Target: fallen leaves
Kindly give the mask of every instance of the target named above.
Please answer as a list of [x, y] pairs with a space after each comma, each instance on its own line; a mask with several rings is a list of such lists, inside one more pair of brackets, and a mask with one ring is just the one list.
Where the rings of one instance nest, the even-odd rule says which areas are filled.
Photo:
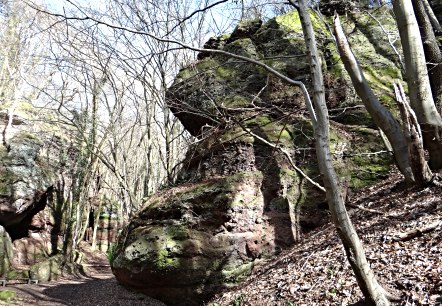
[[[400, 305], [437, 305], [442, 302], [442, 239], [440, 234], [442, 221], [442, 201], [441, 188], [436, 184], [428, 188], [417, 190], [406, 190], [398, 175], [392, 174], [389, 179], [355, 194], [350, 206], [355, 207], [351, 215], [359, 234], [363, 240], [367, 257], [380, 282], [390, 294], [401, 297]], [[283, 252], [272, 261], [259, 264], [246, 282], [215, 297], [208, 305], [215, 302], [219, 305], [233, 305], [235, 295], [242, 294], [241, 305], [349, 305], [362, 301], [363, 297], [348, 263], [343, 249], [332, 225], [326, 225], [308, 233], [299, 244]], [[362, 210], [356, 207], [367, 208]]]

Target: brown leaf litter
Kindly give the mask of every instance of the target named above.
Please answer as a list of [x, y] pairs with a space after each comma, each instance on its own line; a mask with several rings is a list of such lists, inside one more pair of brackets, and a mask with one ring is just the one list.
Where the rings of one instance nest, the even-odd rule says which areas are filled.
[[[349, 200], [349, 213], [358, 233], [363, 241], [367, 258], [379, 281], [387, 291], [402, 300], [395, 305], [440, 305], [442, 301], [442, 238], [440, 234], [442, 226], [442, 189], [439, 176], [430, 187], [409, 189], [405, 188], [400, 174], [393, 170], [387, 180], [361, 190]], [[245, 283], [217, 295], [206, 305], [233, 305], [237, 306], [258, 305], [279, 305], [283, 306], [298, 305], [364, 305], [363, 297], [348, 263], [342, 245], [338, 239], [334, 228], [330, 223], [322, 227], [306, 233], [302, 241], [291, 249], [284, 251], [272, 261], [257, 264], [252, 274]]]

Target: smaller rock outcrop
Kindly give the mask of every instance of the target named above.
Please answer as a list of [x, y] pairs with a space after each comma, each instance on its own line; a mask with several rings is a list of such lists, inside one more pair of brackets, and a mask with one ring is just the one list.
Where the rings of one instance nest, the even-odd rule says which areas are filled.
[[[54, 182], [53, 174], [54, 168], [49, 165], [46, 158], [42, 157], [42, 150], [45, 144], [38, 133], [28, 131], [33, 129], [26, 119], [14, 114], [11, 125], [5, 128], [8, 123], [8, 117], [3, 111], [0, 115], [0, 128], [6, 133], [3, 133], [4, 140], [0, 148], [0, 227], [10, 239], [10, 246], [8, 256], [9, 264], [5, 264], [2, 273], [11, 279], [29, 276], [29, 271], [23, 266], [30, 266], [49, 257], [53, 250], [52, 224], [56, 223], [49, 204]], [[7, 240], [4, 235], [5, 246]]]

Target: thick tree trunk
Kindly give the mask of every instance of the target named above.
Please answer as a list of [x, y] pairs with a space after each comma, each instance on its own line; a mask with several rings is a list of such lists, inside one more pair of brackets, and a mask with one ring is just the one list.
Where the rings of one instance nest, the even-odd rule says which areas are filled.
[[346, 70], [349, 74], [356, 92], [361, 99], [376, 125], [384, 132], [393, 149], [394, 156], [399, 169], [404, 176], [407, 184], [411, 186], [415, 184], [415, 179], [411, 163], [410, 162], [411, 158], [408, 149], [407, 141], [402, 131], [401, 124], [392, 116], [391, 112], [382, 105], [369, 86], [357, 61], [351, 50], [340, 23], [339, 17], [335, 15], [334, 22], [334, 29], [338, 50]]
[[432, 95], [421, 38], [418, 25], [415, 17], [411, 0], [393, 0], [393, 7], [400, 34], [404, 55], [409, 95], [412, 108], [415, 112], [422, 130], [425, 148], [428, 150], [430, 157], [429, 164], [432, 169], [437, 169], [442, 168], [442, 119], [436, 108]]
[[317, 115], [317, 125], [315, 129], [316, 149], [319, 167], [323, 177], [327, 198], [333, 221], [346, 251], [347, 257], [356, 276], [357, 281], [366, 299], [370, 304], [377, 305], [390, 305], [381, 286], [378, 283], [369, 265], [365, 256], [363, 246], [357, 234], [347, 213], [335, 170], [332, 163], [332, 158], [330, 153], [329, 140], [328, 112], [325, 101], [325, 97], [322, 73], [317, 51], [315, 38], [307, 6], [306, 0], [298, 0], [298, 9], [300, 16], [310, 64], [313, 83], [313, 99]]
[[426, 59], [431, 88], [436, 107], [440, 113], [442, 102], [442, 54], [439, 48], [435, 33], [428, 14], [424, 5], [424, 1], [420, 0], [412, 0], [412, 2], [415, 14], [419, 27]]

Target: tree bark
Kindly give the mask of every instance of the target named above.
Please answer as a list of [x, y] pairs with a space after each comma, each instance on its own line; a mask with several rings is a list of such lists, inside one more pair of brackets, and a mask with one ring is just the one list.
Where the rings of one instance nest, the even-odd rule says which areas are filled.
[[402, 118], [404, 135], [407, 141], [408, 149], [408, 153], [411, 159], [410, 161], [416, 181], [416, 185], [423, 186], [429, 183], [432, 178], [432, 173], [425, 159], [425, 155], [421, 131], [415, 113], [411, 108], [407, 100], [401, 83], [394, 84], [397, 103], [398, 103]]
[[422, 0], [412, 0], [412, 2], [415, 14], [419, 27], [426, 59], [431, 88], [433, 96], [437, 109], [441, 112], [442, 98], [442, 54], [439, 48], [433, 27], [426, 9]]
[[433, 98], [427, 71], [425, 57], [418, 25], [415, 17], [411, 0], [393, 0], [393, 9], [400, 34], [404, 55], [408, 88], [411, 105], [421, 126], [425, 147], [428, 151], [430, 156], [429, 164], [431, 169], [437, 169], [442, 168], [442, 128], [442, 119], [436, 108]]
[[329, 141], [328, 111], [326, 106], [322, 72], [317, 50], [315, 38], [307, 6], [307, 1], [303, 0], [299, 0], [297, 5], [301, 21], [305, 40], [307, 48], [307, 54], [310, 62], [311, 72], [313, 83], [313, 100], [317, 115], [317, 125], [315, 129], [316, 149], [318, 164], [323, 177], [327, 198], [333, 221], [344, 246], [350, 264], [356, 276], [357, 281], [366, 299], [370, 304], [377, 305], [389, 305], [389, 301], [386, 297], [382, 288], [378, 283], [366, 259], [363, 246], [347, 213], [335, 170], [332, 163], [332, 159], [330, 151]]
[[361, 99], [376, 125], [384, 132], [393, 149], [394, 156], [399, 169], [404, 176], [407, 185], [415, 185], [415, 179], [412, 167], [410, 161], [411, 158], [409, 154], [407, 142], [399, 122], [392, 116], [391, 112], [382, 105], [369, 86], [357, 61], [351, 50], [340, 23], [339, 17], [336, 15], [334, 19], [334, 31], [337, 43], [338, 50], [346, 70], [349, 74], [356, 92]]

